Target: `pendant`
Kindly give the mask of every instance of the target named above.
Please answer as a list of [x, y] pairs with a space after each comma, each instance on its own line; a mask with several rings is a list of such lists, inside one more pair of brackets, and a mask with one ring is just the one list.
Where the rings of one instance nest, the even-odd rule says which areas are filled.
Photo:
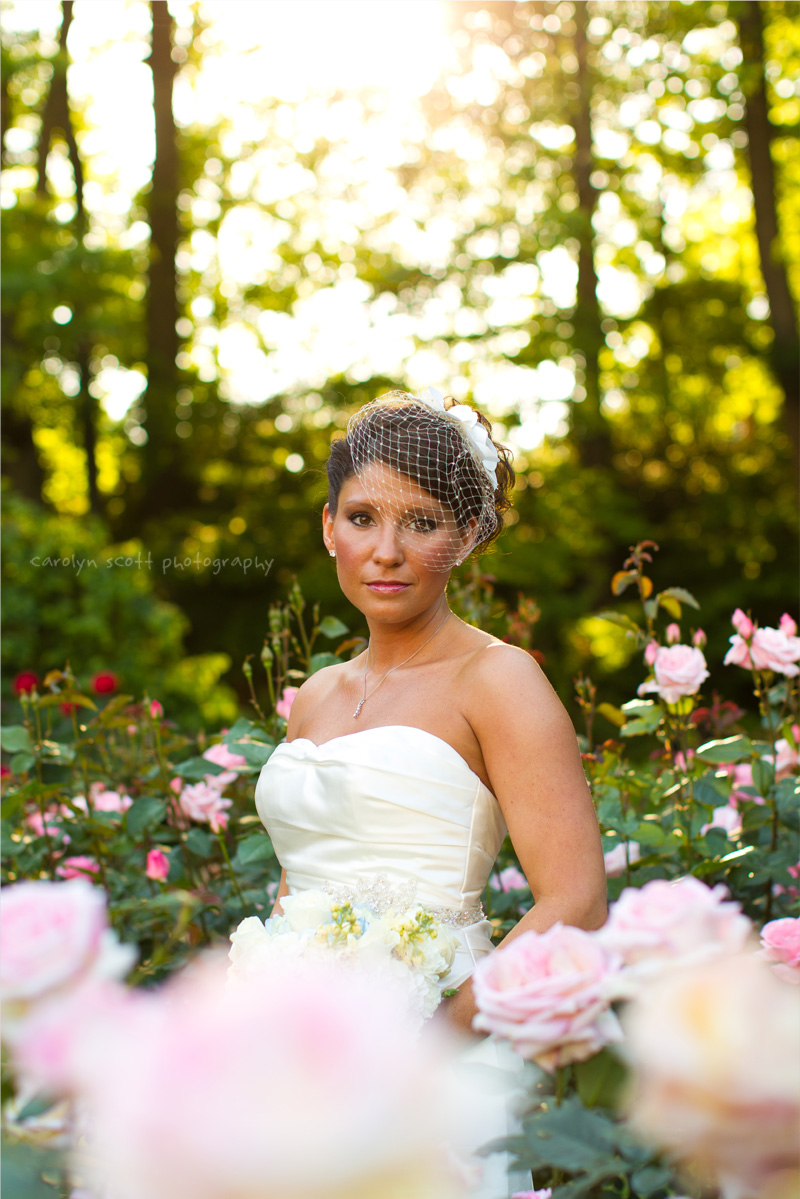
[[353, 714], [353, 718], [357, 718], [359, 715], [364, 702], [363, 698], [358, 704], [356, 709]]

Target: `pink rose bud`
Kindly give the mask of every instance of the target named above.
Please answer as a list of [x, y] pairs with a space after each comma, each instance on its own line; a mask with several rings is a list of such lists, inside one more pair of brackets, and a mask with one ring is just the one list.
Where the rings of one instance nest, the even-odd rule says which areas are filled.
[[150, 705], [149, 711], [151, 718], [155, 720], [163, 717], [163, 708], [159, 701], [153, 700]]
[[674, 622], [668, 625], [666, 631], [666, 639], [668, 644], [676, 644], [680, 642], [681, 638], [681, 633], [680, 626]]
[[754, 631], [755, 626], [750, 619], [741, 609], [737, 608], [733, 614], [732, 618], [732, 623], [737, 632], [742, 638], [746, 639], [751, 637]]
[[159, 849], [152, 849], [147, 853], [146, 870], [147, 877], [155, 881], [162, 882], [166, 880], [169, 870], [169, 857]]
[[707, 642], [707, 636], [702, 628], [698, 628], [692, 636], [692, 644], [694, 647], [703, 649]]
[[645, 648], [644, 655], [645, 661], [648, 666], [652, 666], [654, 664], [659, 648], [658, 643], [654, 641], [650, 641]]
[[784, 613], [780, 618], [779, 627], [782, 632], [788, 637], [794, 637], [797, 633], [797, 625], [793, 618], [788, 613]]
[[172, 778], [169, 785], [171, 790], [177, 795], [179, 795], [183, 788], [184, 784], [182, 779], [176, 776]]
[[283, 689], [281, 698], [277, 701], [275, 708], [277, 715], [287, 721], [288, 721], [292, 705], [299, 688], [295, 687], [287, 687]]

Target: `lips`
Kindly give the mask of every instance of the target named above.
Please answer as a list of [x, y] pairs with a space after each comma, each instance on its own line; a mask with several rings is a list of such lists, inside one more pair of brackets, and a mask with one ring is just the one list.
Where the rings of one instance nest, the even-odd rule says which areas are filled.
[[393, 594], [405, 590], [410, 585], [405, 583], [376, 581], [366, 584], [370, 589], [379, 593], [386, 594]]

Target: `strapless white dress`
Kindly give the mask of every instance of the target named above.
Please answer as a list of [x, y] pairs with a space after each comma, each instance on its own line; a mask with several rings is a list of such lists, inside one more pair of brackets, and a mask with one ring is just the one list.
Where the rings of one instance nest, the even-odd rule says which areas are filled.
[[[441, 981], [442, 989], [460, 986], [472, 972], [478, 959], [491, 950], [491, 926], [480, 911], [481, 897], [507, 830], [497, 799], [450, 744], [426, 730], [406, 725], [390, 725], [354, 731], [319, 744], [302, 737], [278, 745], [260, 773], [255, 794], [257, 811], [270, 836], [291, 894], [309, 889], [332, 888], [345, 895], [402, 894], [437, 912], [457, 940], [457, 950], [451, 969]], [[518, 1088], [521, 1063], [505, 1044], [488, 1037], [468, 1052], [498, 1095], [482, 1143], [509, 1133], [516, 1127], [508, 1109], [508, 1089]], [[478, 1199], [499, 1199], [530, 1185], [530, 1175], [507, 1177], [505, 1154], [484, 1159], [482, 1182], [471, 1193]]]

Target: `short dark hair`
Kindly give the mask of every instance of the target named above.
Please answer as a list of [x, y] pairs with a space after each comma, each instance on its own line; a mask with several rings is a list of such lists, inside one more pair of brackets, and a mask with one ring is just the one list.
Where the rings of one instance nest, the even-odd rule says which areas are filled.
[[[398, 400], [397, 405], [388, 404], [375, 408], [363, 418], [380, 432], [375, 458], [410, 478], [435, 498], [455, 512], [464, 510], [464, 500], [467, 496], [466, 519], [480, 514], [484, 506], [485, 485], [480, 475], [485, 469], [471, 453], [464, 454], [464, 438], [453, 421], [441, 420], [441, 439], [436, 459], [427, 459], [419, 454], [408, 419], [409, 409], [413, 410], [415, 397], [405, 392], [395, 391], [380, 397], [382, 401]], [[499, 454], [496, 470], [497, 484], [494, 495], [494, 528], [474, 547], [473, 552], [481, 552], [493, 543], [503, 528], [503, 513], [509, 509], [515, 480], [511, 451], [491, 437], [491, 423], [485, 415], [473, 409]], [[356, 474], [349, 438], [345, 436], [333, 441], [327, 463], [328, 503], [332, 516], [336, 514], [340, 490], [346, 480]], [[417, 401], [420, 418], [430, 417], [430, 409]], [[444, 406], [453, 406], [455, 400], [448, 396]]]

